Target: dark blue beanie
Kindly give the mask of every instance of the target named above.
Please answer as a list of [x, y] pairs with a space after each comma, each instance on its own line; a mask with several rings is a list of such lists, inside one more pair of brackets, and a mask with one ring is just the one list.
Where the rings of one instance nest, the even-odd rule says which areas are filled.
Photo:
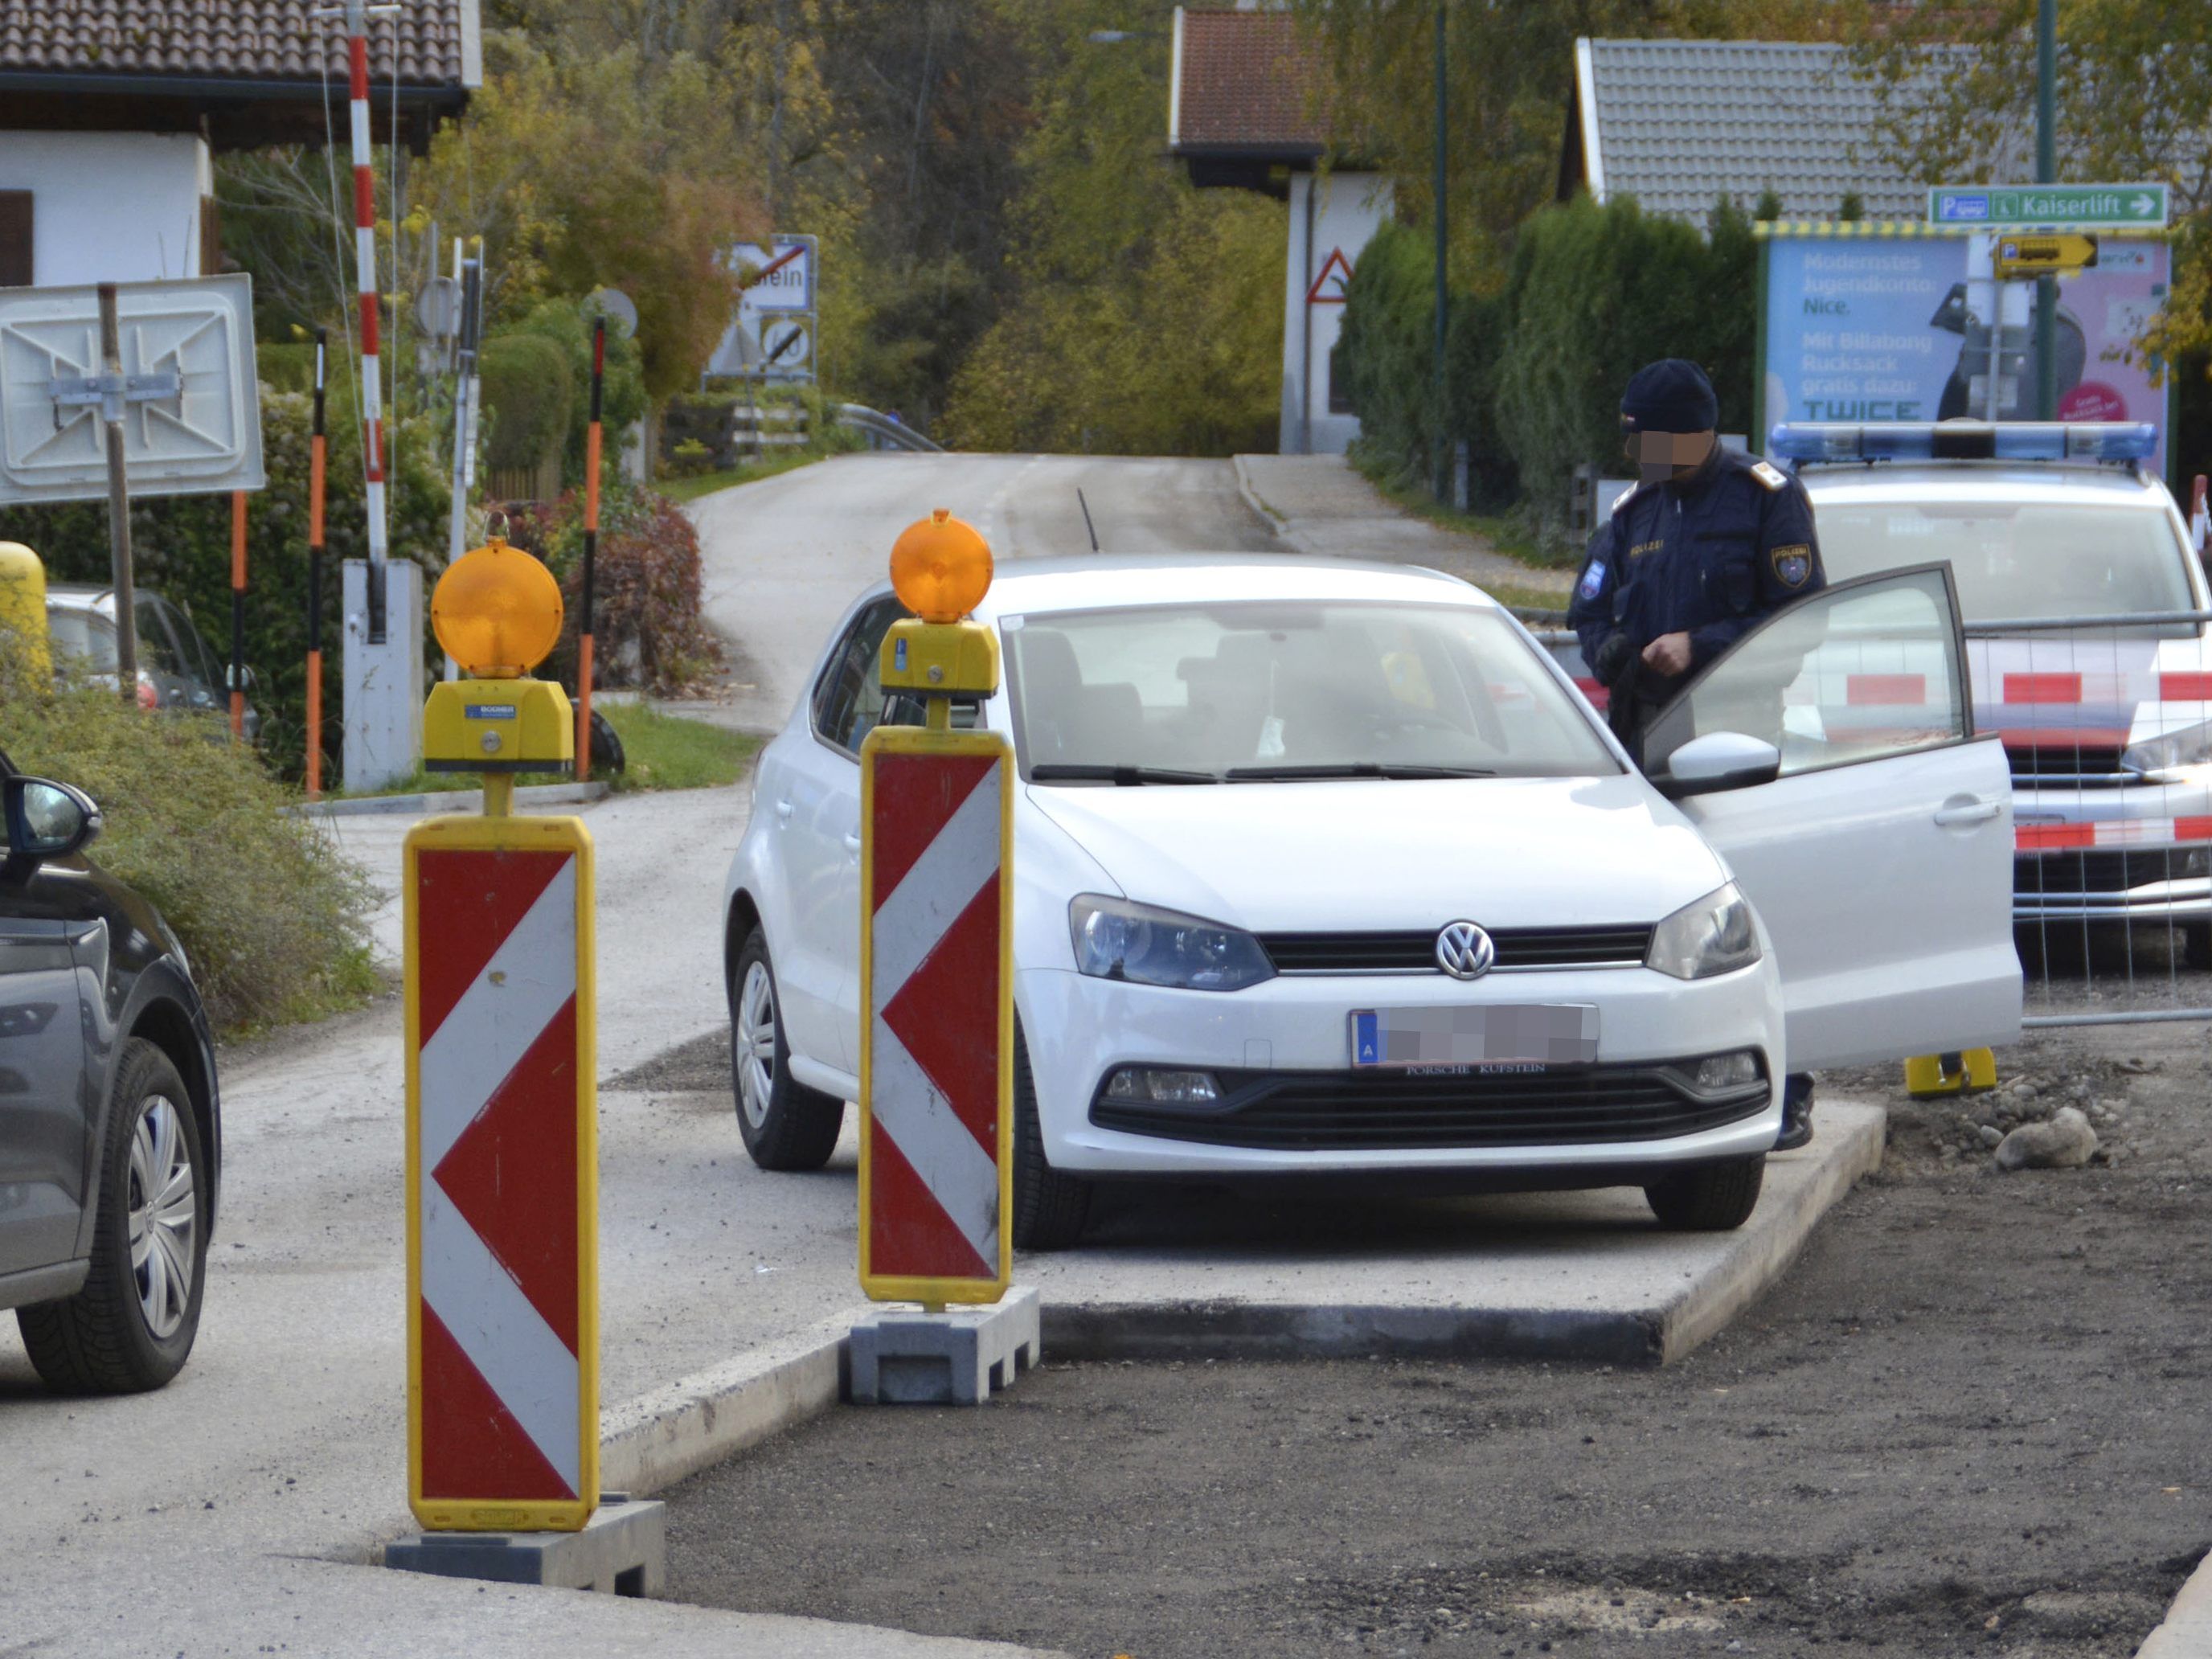
[[1623, 432], [1657, 431], [1680, 434], [1712, 431], [1717, 424], [1717, 399], [1708, 377], [1696, 364], [1682, 359], [1668, 358], [1649, 364], [1632, 377], [1620, 401]]

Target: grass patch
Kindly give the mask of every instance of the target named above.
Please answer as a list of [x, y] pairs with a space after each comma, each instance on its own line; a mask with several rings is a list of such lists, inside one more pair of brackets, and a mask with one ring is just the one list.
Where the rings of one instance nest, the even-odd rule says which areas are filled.
[[680, 502], [688, 502], [721, 490], [775, 477], [826, 458], [829, 452], [795, 447], [788, 451], [766, 455], [735, 468], [687, 477], [672, 477], [656, 480], [653, 487], [661, 494]]
[[[594, 712], [613, 726], [623, 746], [626, 765], [623, 773], [593, 775], [617, 793], [727, 786], [742, 778], [761, 742], [757, 736], [663, 712], [646, 703], [627, 700], [595, 702]], [[432, 772], [418, 767], [413, 775], [375, 791], [343, 792], [343, 799], [369, 799], [412, 794], [477, 791], [483, 784], [479, 774]], [[517, 779], [520, 787], [568, 781], [566, 774], [526, 774]]]
[[1580, 549], [1551, 545], [1533, 532], [1522, 512], [1474, 513], [1437, 501], [1427, 488], [1396, 476], [1379, 460], [1355, 453], [1352, 458], [1355, 469], [1400, 509], [1446, 529], [1480, 538], [1498, 553], [1534, 569], [1553, 570], [1575, 568], [1580, 562]]

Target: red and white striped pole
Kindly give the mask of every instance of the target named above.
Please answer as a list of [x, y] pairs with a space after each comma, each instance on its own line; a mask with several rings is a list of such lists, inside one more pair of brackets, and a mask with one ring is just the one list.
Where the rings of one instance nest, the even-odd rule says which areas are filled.
[[368, 552], [368, 643], [383, 644], [386, 638], [386, 576], [388, 545], [385, 492], [386, 447], [380, 385], [380, 327], [374, 232], [375, 199], [370, 118], [368, 39], [368, 0], [345, 0], [350, 78], [350, 111], [356, 217], [356, 257], [361, 316], [361, 392], [362, 403]]

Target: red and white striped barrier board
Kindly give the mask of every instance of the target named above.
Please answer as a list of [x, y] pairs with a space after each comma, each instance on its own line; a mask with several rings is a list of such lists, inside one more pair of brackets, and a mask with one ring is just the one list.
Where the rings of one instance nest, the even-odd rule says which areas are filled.
[[863, 748], [860, 1269], [862, 1288], [872, 1298], [930, 1303], [994, 1302], [1005, 1293], [1010, 1270], [1012, 1114], [1011, 833], [1012, 762], [1010, 748], [997, 734], [878, 726]]
[[576, 818], [484, 817], [432, 819], [410, 832], [405, 850], [410, 1504], [419, 1522], [431, 1530], [576, 1530], [598, 1504], [596, 1169], [592, 848]]

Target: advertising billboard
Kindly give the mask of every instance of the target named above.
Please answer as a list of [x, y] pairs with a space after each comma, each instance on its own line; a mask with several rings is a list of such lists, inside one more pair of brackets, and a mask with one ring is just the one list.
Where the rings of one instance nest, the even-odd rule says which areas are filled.
[[[1781, 421], [1927, 421], [1991, 414], [1990, 368], [1995, 348], [1996, 418], [2033, 419], [2033, 283], [2008, 283], [2002, 319], [1992, 335], [1986, 240], [1960, 236], [1835, 238], [1778, 236], [1766, 242], [1759, 434]], [[2166, 295], [2169, 248], [2163, 240], [2101, 237], [2095, 266], [2058, 279], [2057, 417], [2066, 420], [2131, 420], [2167, 424], [2167, 392], [2128, 350]]]

